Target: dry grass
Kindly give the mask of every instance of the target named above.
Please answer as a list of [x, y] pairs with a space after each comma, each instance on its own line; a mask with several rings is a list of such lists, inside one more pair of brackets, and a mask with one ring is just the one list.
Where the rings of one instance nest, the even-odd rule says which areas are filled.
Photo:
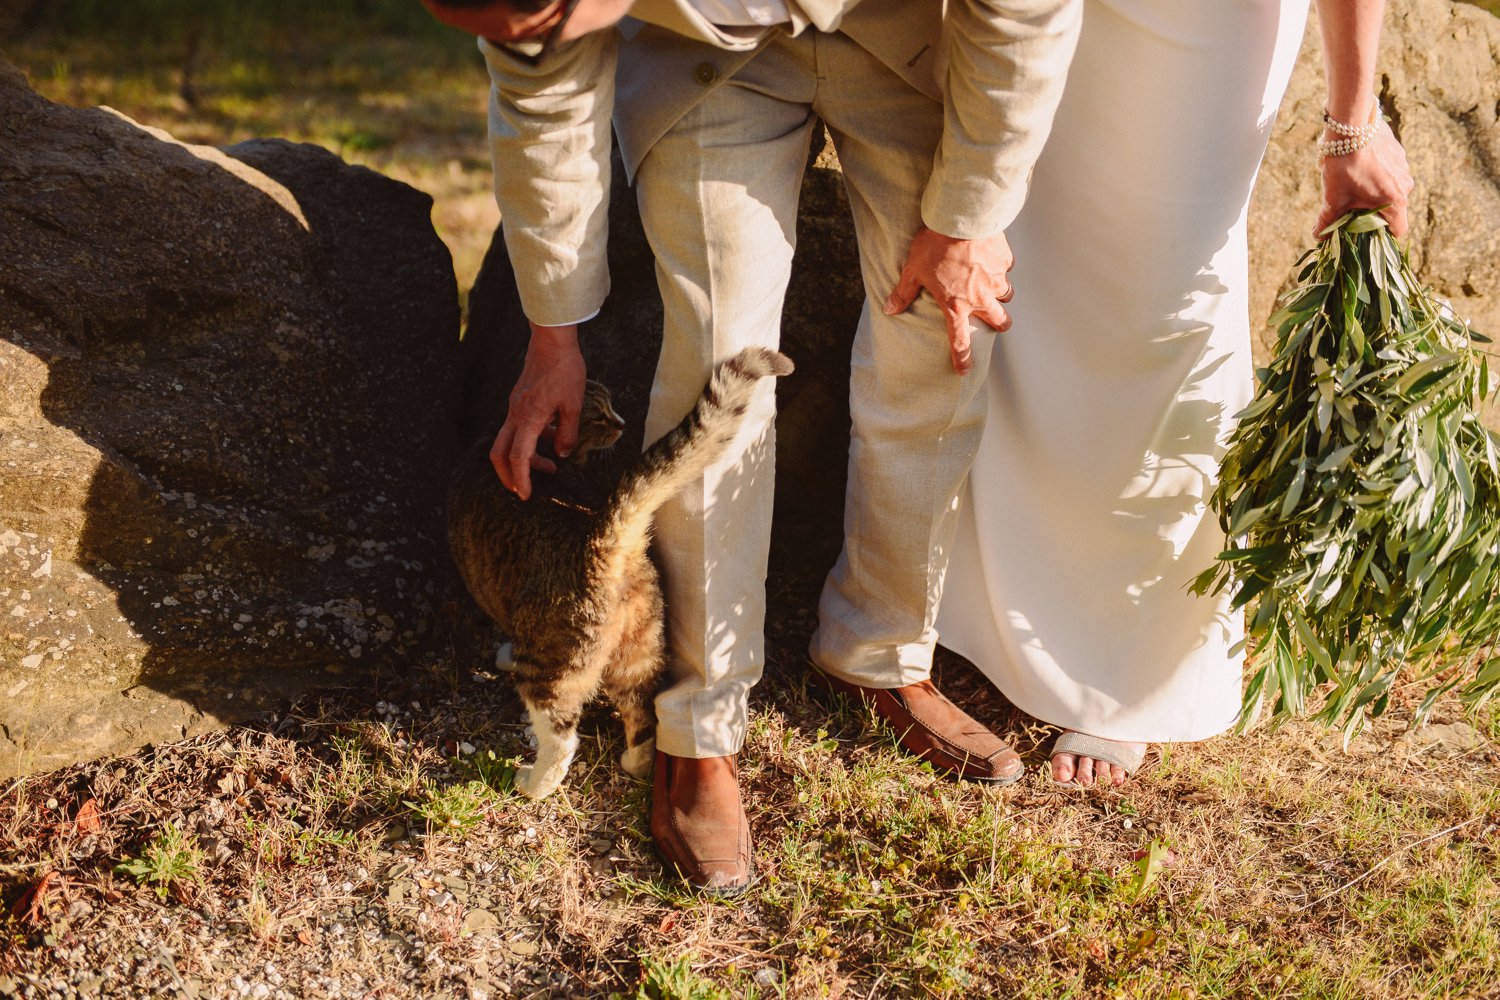
[[[1500, 719], [1438, 731], [1446, 741], [1381, 722], [1349, 752], [1309, 726], [1171, 749], [1122, 792], [1055, 791], [1044, 776], [1045, 729], [1028, 725], [964, 666], [945, 663], [940, 680], [1024, 748], [1029, 776], [1003, 791], [949, 783], [911, 762], [859, 713], [815, 700], [794, 669], [776, 669], [761, 690], [743, 768], [761, 878], [737, 906], [702, 901], [662, 876], [646, 836], [647, 791], [616, 768], [618, 722], [595, 716], [570, 783], [554, 798], [534, 804], [509, 791], [510, 764], [527, 751], [504, 678], [427, 676], [381, 692], [375, 704], [326, 697], [249, 728], [23, 781], [0, 797], [0, 891], [11, 914], [0, 926], [11, 943], [0, 981], [24, 995], [183, 995], [394, 996], [1211, 996], [1322, 997], [1500, 995], [1497, 840], [1500, 824]], [[116, 867], [174, 837], [189, 838], [190, 874], [160, 883]], [[1164, 846], [1164, 862], [1143, 888], [1142, 853]], [[781, 662], [796, 663], [797, 632], [777, 638]]]

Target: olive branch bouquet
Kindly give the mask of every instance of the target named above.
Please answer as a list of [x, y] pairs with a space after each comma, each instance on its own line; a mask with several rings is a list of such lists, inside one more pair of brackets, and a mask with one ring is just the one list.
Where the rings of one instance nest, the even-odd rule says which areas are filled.
[[1258, 395], [1240, 415], [1210, 503], [1230, 539], [1229, 546], [1190, 586], [1198, 595], [1232, 588], [1232, 607], [1247, 607], [1247, 635], [1254, 648], [1240, 727], [1249, 726], [1269, 704], [1275, 721], [1302, 713], [1321, 685], [1332, 684], [1315, 719], [1343, 726], [1346, 741], [1387, 708], [1392, 687], [1400, 675], [1432, 682], [1414, 718], [1424, 718], [1440, 694], [1458, 685], [1469, 705], [1485, 702], [1500, 686], [1500, 655], [1490, 655], [1500, 623], [1500, 449], [1480, 420], [1479, 406], [1490, 388], [1487, 362], [1469, 344], [1477, 335], [1413, 275], [1406, 255], [1375, 211], [1346, 214], [1325, 230], [1326, 239], [1299, 259], [1296, 286], [1282, 297], [1270, 323], [1279, 333], [1274, 359], [1257, 373]]

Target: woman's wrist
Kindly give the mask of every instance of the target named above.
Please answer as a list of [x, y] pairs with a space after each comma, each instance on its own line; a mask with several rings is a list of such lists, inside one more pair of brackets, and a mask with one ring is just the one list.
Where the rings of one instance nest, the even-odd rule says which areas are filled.
[[1378, 114], [1378, 100], [1369, 90], [1362, 93], [1343, 96], [1330, 93], [1324, 110], [1326, 115], [1340, 122], [1356, 126], [1371, 122]]
[[1365, 119], [1352, 121], [1339, 118], [1331, 108], [1325, 107], [1322, 117], [1324, 128], [1317, 141], [1318, 154], [1321, 159], [1350, 155], [1369, 146], [1374, 140], [1384, 122], [1378, 99], [1371, 97], [1369, 110]]

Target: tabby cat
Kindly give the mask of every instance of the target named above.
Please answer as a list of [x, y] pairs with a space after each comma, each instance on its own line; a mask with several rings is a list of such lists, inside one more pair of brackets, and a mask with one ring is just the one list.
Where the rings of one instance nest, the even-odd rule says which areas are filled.
[[[649, 774], [654, 757], [655, 720], [653, 703], [663, 669], [663, 603], [655, 567], [647, 556], [653, 513], [720, 455], [739, 430], [756, 384], [764, 377], [788, 375], [794, 366], [783, 354], [764, 348], [749, 348], [720, 364], [691, 412], [678, 425], [641, 454], [598, 510], [542, 494], [541, 484], [528, 502], [518, 499], [502, 486], [488, 458], [489, 438], [477, 441], [457, 468], [449, 490], [448, 535], [455, 561], [476, 602], [512, 640], [518, 690], [537, 738], [536, 762], [517, 771], [516, 786], [533, 799], [552, 793], [564, 779], [578, 744], [576, 728], [583, 706], [601, 690], [617, 707], [625, 726], [624, 770], [639, 778]], [[623, 425], [602, 385], [589, 382], [582, 411], [578, 444], [559, 472], [619, 440]]]

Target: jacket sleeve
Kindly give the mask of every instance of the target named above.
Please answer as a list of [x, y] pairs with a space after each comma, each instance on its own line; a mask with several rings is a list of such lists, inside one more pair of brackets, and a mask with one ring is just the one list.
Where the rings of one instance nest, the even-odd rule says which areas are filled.
[[489, 113], [489, 135], [496, 199], [500, 209], [505, 240], [526, 315], [534, 324], [550, 326], [580, 322], [597, 314], [609, 289], [606, 246], [610, 169], [611, 115], [613, 107], [617, 32], [595, 31], [552, 52], [542, 65], [533, 67], [516, 58], [503, 47], [480, 40], [492, 82]]
[[949, 0], [945, 16], [944, 129], [933, 172], [922, 198], [922, 216], [926, 227], [953, 238], [981, 238], [1003, 231], [1013, 221], [1025, 199], [1031, 171], [1050, 130], [1076, 43], [1082, 16], [1082, 0]]

